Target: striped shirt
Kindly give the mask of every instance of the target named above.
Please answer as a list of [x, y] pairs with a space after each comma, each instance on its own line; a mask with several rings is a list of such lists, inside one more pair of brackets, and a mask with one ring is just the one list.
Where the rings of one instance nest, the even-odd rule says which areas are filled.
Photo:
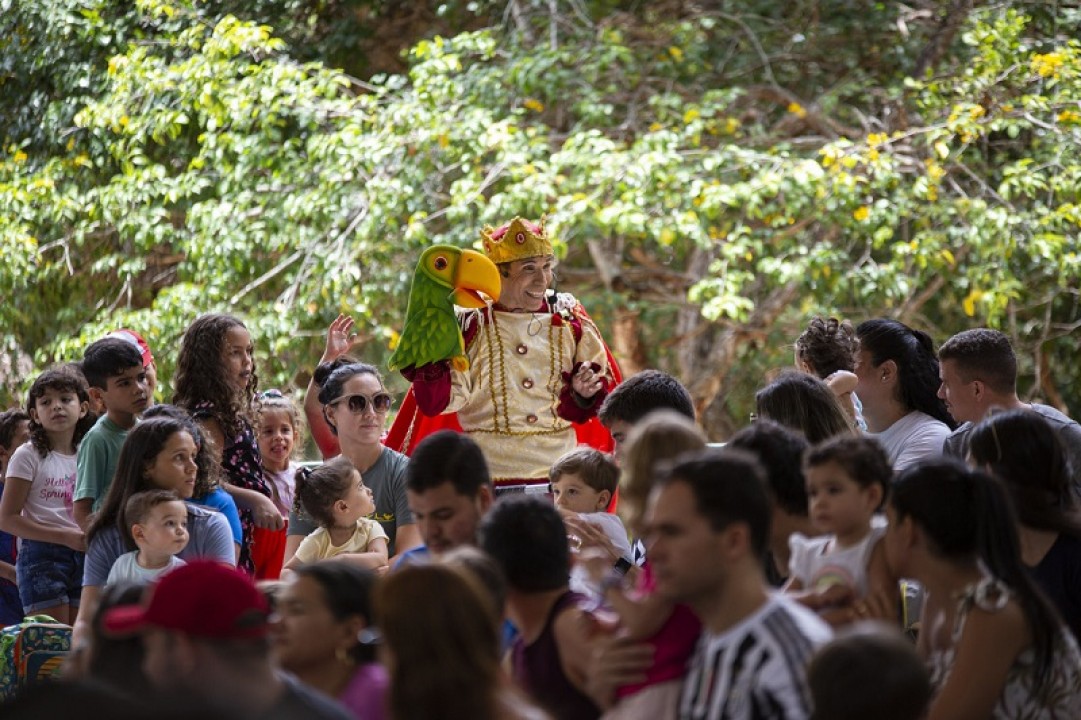
[[832, 634], [828, 626], [810, 611], [778, 593], [771, 596], [762, 607], [737, 625], [718, 635], [703, 633], [685, 679], [679, 713], [680, 720], [806, 720], [811, 714], [810, 695], [806, 680], [806, 667], [816, 648], [829, 640]]

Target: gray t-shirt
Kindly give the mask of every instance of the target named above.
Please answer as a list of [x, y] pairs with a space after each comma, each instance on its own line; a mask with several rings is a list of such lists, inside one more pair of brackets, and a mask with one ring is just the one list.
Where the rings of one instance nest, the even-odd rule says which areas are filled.
[[[390, 541], [388, 545], [389, 556], [395, 556], [395, 539], [397, 526], [413, 524], [413, 517], [408, 505], [405, 487], [405, 472], [409, 461], [409, 457], [388, 448], [383, 448], [380, 456], [372, 467], [362, 473], [363, 483], [372, 490], [376, 508], [374, 517], [382, 526]], [[319, 527], [306, 514], [298, 513], [295, 508], [290, 514], [289, 519], [288, 535], [309, 535]]]
[[[236, 561], [233, 538], [227, 518], [219, 512], [187, 503], [189, 543], [177, 556], [185, 561], [202, 558], [234, 565]], [[104, 586], [114, 563], [128, 551], [116, 527], [106, 527], [96, 534], [90, 542], [84, 563], [83, 586]]]
[[[1064, 448], [1069, 461], [1074, 492], [1076, 497], [1081, 497], [1081, 426], [1075, 421], [1051, 406], [1034, 403], [1028, 407], [1048, 422], [1057, 434]], [[966, 422], [959, 427], [944, 441], [943, 450], [945, 454], [967, 459], [971, 432], [974, 426], [972, 422]]]

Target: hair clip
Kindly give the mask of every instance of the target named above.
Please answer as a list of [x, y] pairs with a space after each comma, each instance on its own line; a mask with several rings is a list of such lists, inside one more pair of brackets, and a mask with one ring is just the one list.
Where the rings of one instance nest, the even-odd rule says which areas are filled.
[[269, 389], [260, 393], [259, 397], [263, 399], [280, 399], [284, 397], [281, 391], [277, 389]]
[[368, 627], [359, 631], [357, 635], [357, 640], [360, 645], [377, 645], [382, 643], [382, 635], [376, 628]]

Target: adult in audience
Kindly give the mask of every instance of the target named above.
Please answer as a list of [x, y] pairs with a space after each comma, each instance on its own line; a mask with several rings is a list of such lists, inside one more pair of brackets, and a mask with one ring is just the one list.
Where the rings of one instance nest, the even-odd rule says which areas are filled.
[[566, 529], [559, 513], [550, 501], [534, 496], [510, 497], [494, 505], [480, 525], [480, 547], [494, 558], [503, 571], [507, 582], [507, 615], [520, 633], [513, 646], [511, 664], [513, 677], [534, 701], [559, 720], [582, 720], [599, 718], [601, 712], [584, 692], [585, 666], [591, 649], [582, 631], [588, 622], [583, 609], [584, 597], [569, 590], [570, 560]]
[[974, 425], [984, 418], [992, 408], [1007, 410], [1027, 409], [1042, 417], [1055, 431], [1070, 460], [1072, 482], [1077, 493], [1081, 494], [1081, 425], [1051, 406], [1035, 403], [1024, 403], [1018, 397], [1016, 388], [1017, 374], [1017, 360], [1008, 336], [996, 330], [980, 328], [958, 333], [945, 342], [939, 350], [941, 384], [938, 393], [951, 415], [960, 425], [944, 442], [944, 452], [964, 459], [968, 456], [968, 440]]
[[187, 693], [239, 718], [305, 718], [335, 720], [349, 720], [350, 716], [342, 706], [294, 679], [279, 674], [272, 664], [267, 640], [269, 605], [250, 577], [235, 568], [207, 561], [193, 561], [167, 574], [151, 587], [143, 606], [113, 608], [104, 617], [104, 630], [115, 635], [141, 634], [145, 650], [144, 671], [157, 690]]
[[757, 418], [764, 418], [801, 432], [813, 445], [838, 435], [851, 435], [855, 431], [852, 421], [844, 411], [836, 396], [824, 381], [806, 373], [791, 371], [785, 371], [755, 394]]
[[969, 439], [969, 453], [972, 464], [995, 475], [1004, 481], [1016, 511], [1022, 559], [1043, 591], [1054, 604], [1077, 638], [1081, 640], [1081, 516], [1071, 484], [1067, 457], [1060, 441], [1061, 435], [1041, 416], [1025, 409], [993, 414], [972, 428]]
[[747, 451], [755, 455], [765, 472], [771, 503], [770, 537], [764, 563], [766, 579], [772, 587], [782, 587], [788, 579], [791, 552], [788, 540], [794, 532], [810, 538], [818, 534], [809, 517], [809, 503], [801, 459], [809, 447], [807, 440], [796, 432], [770, 420], [760, 420], [732, 436], [726, 446]]
[[924, 332], [912, 329], [894, 319], [878, 318], [862, 322], [856, 330], [860, 345], [855, 371], [859, 381], [856, 392], [863, 405], [863, 413], [868, 429], [883, 445], [895, 470], [900, 471], [922, 458], [941, 455], [943, 442], [955, 424], [937, 394], [939, 382], [939, 368], [931, 338]]
[[693, 401], [685, 387], [675, 378], [665, 372], [650, 369], [642, 371], [627, 379], [613, 389], [604, 400], [598, 412], [598, 417], [603, 425], [611, 432], [614, 443], [613, 452], [618, 461], [622, 456], [624, 445], [630, 431], [636, 423], [655, 410], [668, 409], [679, 413], [694, 421], [695, 413]]
[[424, 544], [405, 553], [400, 559], [403, 564], [422, 560], [431, 554], [440, 555], [456, 547], [476, 544], [477, 530], [481, 519], [492, 505], [494, 494], [485, 459], [479, 445], [467, 435], [445, 429], [428, 436], [416, 446], [407, 467], [405, 480], [408, 503]]
[[768, 546], [770, 506], [763, 470], [753, 457], [740, 450], [709, 450], [679, 462], [658, 478], [646, 516], [649, 556], [655, 572], [658, 592], [676, 602], [688, 603], [706, 627], [686, 676], [679, 714], [683, 718], [751, 718], [806, 719], [811, 711], [805, 666], [816, 648], [831, 638], [830, 628], [806, 608], [781, 595], [770, 592], [760, 562]]
[[371, 572], [346, 563], [320, 562], [295, 568], [279, 589], [270, 633], [272, 653], [279, 666], [291, 673], [307, 685], [338, 701], [348, 709], [357, 720], [383, 720], [388, 681], [386, 671], [376, 660], [376, 634], [373, 630], [372, 594], [376, 576]]
[[[393, 399], [384, 386], [382, 376], [373, 366], [362, 363], [341, 364], [330, 362], [317, 367], [313, 381], [319, 388], [318, 399], [322, 406], [322, 418], [308, 419], [313, 437], [324, 437], [328, 429], [338, 440], [341, 452], [359, 471], [366, 486], [372, 490], [376, 506], [375, 519], [381, 523], [389, 539], [388, 548], [392, 557], [421, 544], [421, 538], [411, 515], [406, 498], [404, 478], [408, 458], [382, 444], [381, 440]], [[305, 514], [295, 511], [290, 514], [284, 561], [287, 565], [304, 538], [318, 528]], [[348, 555], [342, 555], [343, 560], [348, 562]]]
[[522, 696], [504, 677], [499, 666], [500, 648], [498, 611], [490, 595], [471, 572], [439, 563], [407, 566], [386, 578], [377, 590], [376, 605], [378, 623], [385, 640], [385, 656], [390, 674], [389, 715], [397, 720], [438, 718], [442, 720], [541, 720], [547, 717]]

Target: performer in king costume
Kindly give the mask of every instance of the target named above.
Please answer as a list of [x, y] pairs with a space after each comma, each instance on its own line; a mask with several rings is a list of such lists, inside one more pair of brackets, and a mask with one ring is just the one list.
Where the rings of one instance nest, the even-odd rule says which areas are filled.
[[[611, 436], [595, 416], [606, 394], [623, 378], [597, 327], [574, 296], [550, 290], [555, 257], [543, 225], [516, 218], [500, 228], [485, 227], [481, 234], [484, 255], [497, 267], [501, 284], [498, 303], [481, 306], [453, 284], [454, 265], [461, 262], [456, 248], [431, 248], [422, 255], [411, 289], [406, 327], [389, 367], [400, 371], [412, 384], [385, 442], [388, 446], [408, 454], [422, 437], [446, 427], [469, 433], [484, 451], [498, 493], [518, 490], [546, 491], [549, 467], [559, 456], [583, 443], [607, 452], [612, 448]], [[443, 331], [437, 327], [447, 311], [424, 306], [448, 303], [450, 296], [473, 309], [454, 309], [460, 334], [459, 349], [434, 359], [417, 350]], [[445, 275], [440, 293], [422, 290], [441, 273]]]

